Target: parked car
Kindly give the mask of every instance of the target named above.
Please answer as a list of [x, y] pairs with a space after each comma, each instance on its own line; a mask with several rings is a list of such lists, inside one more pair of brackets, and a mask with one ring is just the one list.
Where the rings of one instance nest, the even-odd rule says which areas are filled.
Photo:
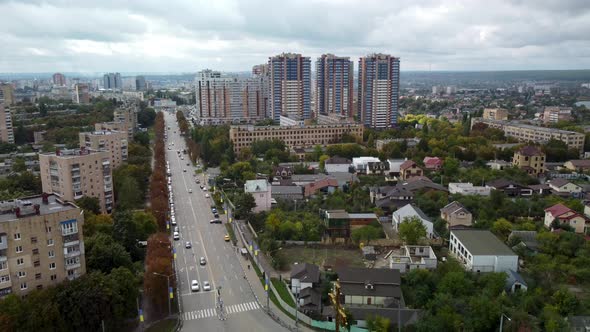
[[192, 280], [191, 283], [191, 290], [194, 291], [199, 291], [200, 289], [199, 284], [197, 280]]

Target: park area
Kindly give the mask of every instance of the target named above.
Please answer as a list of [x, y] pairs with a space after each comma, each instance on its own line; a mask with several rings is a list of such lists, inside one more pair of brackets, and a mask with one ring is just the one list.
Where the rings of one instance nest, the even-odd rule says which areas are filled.
[[292, 247], [284, 247], [277, 253], [286, 264], [284, 264], [286, 270], [290, 270], [292, 263], [309, 263], [318, 265], [321, 268], [330, 268], [333, 270], [343, 267], [364, 267], [361, 251], [357, 249], [327, 248], [317, 248], [309, 247], [296, 246]]

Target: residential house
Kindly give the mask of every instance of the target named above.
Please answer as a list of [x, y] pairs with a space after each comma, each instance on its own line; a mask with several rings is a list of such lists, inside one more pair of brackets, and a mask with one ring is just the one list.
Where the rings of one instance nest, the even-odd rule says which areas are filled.
[[373, 213], [349, 213], [344, 210], [324, 210], [323, 213], [324, 222], [326, 226], [326, 236], [324, 239], [331, 242], [347, 242], [350, 237], [351, 231], [357, 228], [371, 224], [377, 221], [377, 216]]
[[335, 172], [341, 172], [345, 173], [349, 172], [349, 171], [351, 167], [351, 160], [344, 158], [336, 156], [331, 157], [324, 161], [324, 164], [325, 172], [329, 174]]
[[419, 191], [435, 191], [448, 192], [447, 188], [437, 183], [432, 182], [430, 179], [424, 176], [420, 176], [416, 177], [413, 177], [401, 182], [398, 182], [397, 187], [402, 187], [407, 189], [415, 193]]
[[335, 179], [331, 179], [325, 178], [327, 179], [321, 179], [314, 182], [309, 182], [304, 185], [304, 196], [307, 197], [313, 196], [319, 192], [326, 193], [333, 193], [338, 187], [338, 181]]
[[513, 270], [509, 270], [505, 273], [507, 273], [507, 277], [505, 287], [506, 291], [513, 293], [517, 292], [518, 291], [525, 291], [529, 288], [527, 284], [521, 275], [517, 272]]
[[316, 182], [320, 180], [326, 179], [337, 180], [337, 185], [340, 189], [344, 189], [345, 187], [350, 185], [354, 182], [358, 182], [358, 178], [355, 174], [340, 172], [335, 172], [328, 175], [326, 174], [293, 174], [290, 181], [282, 181], [281, 184], [284, 185], [291, 184], [295, 184], [301, 186], [305, 186], [306, 184]]
[[392, 213], [392, 223], [394, 230], [399, 231], [399, 225], [407, 218], [417, 217], [426, 228], [427, 238], [434, 238], [433, 224], [429, 217], [425, 215], [423, 211], [418, 207], [411, 204], [408, 204]]
[[574, 332], [586, 332], [590, 331], [590, 316], [570, 316], [566, 319], [569, 325], [569, 331]]
[[371, 200], [376, 206], [384, 211], [387, 215], [413, 201], [414, 195], [411, 191], [404, 187], [392, 186], [386, 186], [384, 187], [377, 187], [371, 188], [370, 193]]
[[398, 181], [400, 174], [400, 168], [402, 164], [406, 161], [407, 161], [407, 157], [406, 159], [388, 159], [387, 162], [389, 165], [389, 172], [388, 176], [394, 181]]
[[407, 180], [414, 177], [419, 177], [423, 175], [423, 171], [415, 162], [411, 160], [406, 161], [400, 165], [400, 179], [405, 180]]
[[566, 179], [560, 178], [556, 178], [549, 181], [549, 186], [552, 191], [552, 193], [561, 196], [569, 197], [570, 196], [578, 198], [582, 196], [583, 192], [583, 188], [577, 184], [573, 183]]
[[518, 256], [492, 233], [486, 230], [464, 229], [451, 229], [449, 245], [449, 253], [458, 259], [464, 266], [466, 270], [474, 272], [506, 272], [510, 270], [518, 271]]
[[517, 242], [512, 248], [514, 251], [518, 248], [525, 248], [533, 252], [537, 252], [539, 248], [538, 242], [536, 238], [538, 233], [535, 231], [512, 231], [508, 238], [508, 242], [511, 243]]
[[299, 294], [303, 289], [308, 288], [318, 287], [320, 282], [320, 271], [318, 266], [313, 264], [305, 263], [297, 263], [292, 265], [290, 277], [290, 286], [292, 294]]
[[287, 186], [280, 185], [276, 185], [272, 185], [271, 197], [276, 200], [279, 199], [291, 201], [298, 200], [302, 200], [304, 196], [303, 193], [304, 188], [300, 186], [294, 185], [285, 185]]
[[277, 166], [275, 167], [273, 167], [273, 175], [274, 177], [278, 177], [283, 179], [287, 179], [292, 177], [291, 176], [293, 175], [293, 170], [291, 167]]
[[441, 209], [440, 210], [441, 214], [441, 218], [446, 221], [449, 227], [458, 226], [456, 225], [471, 226], [472, 224], [472, 216], [471, 212], [466, 209], [461, 203], [457, 201], [453, 201]]
[[543, 196], [547, 195], [552, 194], [552, 192], [551, 187], [546, 183], [542, 183], [544, 184], [530, 185], [529, 184], [528, 188], [531, 189], [533, 194], [541, 195]]
[[406, 326], [416, 323], [420, 318], [421, 314], [420, 310], [405, 308], [401, 287], [401, 279], [399, 270], [389, 269], [348, 268], [344, 268], [337, 271], [343, 297], [342, 305], [353, 315], [358, 327], [366, 327], [366, 323], [369, 317], [380, 316], [389, 319], [394, 325]]
[[544, 224], [547, 228], [552, 229], [553, 227], [553, 223], [557, 221], [560, 224], [567, 224], [573, 228], [576, 233], [584, 233], [586, 228], [587, 218], [583, 215], [577, 212], [562, 204], [557, 204], [545, 209], [545, 213]]
[[570, 160], [564, 163], [564, 167], [569, 170], [577, 172], [585, 172], [589, 170], [590, 170], [590, 160], [586, 159], [582, 160]]
[[299, 303], [299, 311], [300, 311], [306, 314], [317, 314], [321, 313], [322, 309], [322, 299], [321, 291], [317, 288], [308, 287], [301, 290], [298, 297]]
[[425, 169], [432, 171], [436, 171], [441, 169], [443, 164], [443, 160], [441, 158], [437, 157], [432, 157], [426, 156], [423, 160], [424, 165]]
[[415, 269], [425, 269], [432, 270], [437, 268], [437, 258], [431, 246], [407, 246], [402, 246], [400, 250], [401, 254], [393, 254], [389, 256], [390, 264], [390, 268], [399, 270], [402, 274]]
[[534, 146], [525, 146], [516, 151], [515, 151], [512, 162], [513, 166], [517, 167], [525, 171], [529, 174], [533, 176], [538, 176], [545, 173], [545, 153], [541, 151], [538, 147]]
[[472, 183], [469, 182], [465, 183], [449, 183], [448, 187], [449, 193], [454, 194], [468, 195], [489, 196], [491, 191], [491, 188], [484, 186], [474, 186]]
[[357, 173], [368, 174], [366, 175], [375, 174], [384, 174], [389, 168], [389, 164], [386, 162], [382, 162], [379, 158], [373, 157], [357, 157], [352, 159], [352, 165]]
[[512, 164], [503, 160], [491, 160], [486, 163], [487, 166], [494, 170], [503, 170], [512, 166]]
[[532, 196], [533, 190], [530, 188], [506, 179], [499, 179], [491, 181], [486, 183], [486, 186], [494, 190], [498, 190], [504, 192], [508, 196], [512, 197], [521, 196]]
[[255, 198], [256, 205], [253, 210], [255, 213], [263, 211], [267, 211], [271, 209], [272, 197], [272, 186], [268, 183], [266, 179], [260, 179], [256, 180], [248, 180], [244, 185], [244, 191], [251, 194]]

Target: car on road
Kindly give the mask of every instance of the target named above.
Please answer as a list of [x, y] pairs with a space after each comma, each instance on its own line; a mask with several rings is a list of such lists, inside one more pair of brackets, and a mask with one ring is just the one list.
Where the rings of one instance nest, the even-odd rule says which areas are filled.
[[188, 189], [188, 193], [192, 193], [192, 189]]
[[173, 236], [174, 240], [179, 240], [180, 238], [180, 236], [178, 232], [174, 232]]
[[183, 168], [183, 172], [186, 172], [188, 170], [184, 169]]
[[203, 187], [203, 191], [208, 191], [208, 188], [207, 187]]
[[211, 196], [209, 194], [205, 194], [205, 197], [208, 198]]
[[205, 257], [200, 257], [200, 265], [206, 265], [206, 261]]
[[190, 166], [190, 163], [185, 164], [188, 166]]
[[214, 213], [214, 214], [218, 212], [216, 208], [214, 207], [212, 208], [211, 209], [212, 213]]
[[222, 223], [220, 219], [213, 219], [209, 222], [212, 224], [220, 224]]
[[214, 217], [217, 218], [219, 218], [219, 214], [218, 213], [214, 213]]
[[195, 183], [200, 184], [200, 180], [198, 178], [197, 180], [196, 178]]
[[200, 290], [199, 284], [197, 280], [192, 280], [191, 283], [191, 291], [195, 291], [195, 292]]
[[185, 244], [185, 248], [188, 249], [192, 248], [192, 245], [190, 241], [187, 241]]
[[168, 150], [171, 150], [171, 147], [168, 147]]
[[203, 189], [205, 187], [202, 185], [200, 185], [200, 189]]
[[203, 286], [203, 291], [210, 291], [211, 289], [211, 287], [208, 281], [204, 281]]
[[224, 240], [227, 242], [231, 241], [230, 240], [230, 236], [226, 234], [224, 237]]
[[174, 227], [175, 225], [176, 227], [177, 223], [174, 216], [172, 216], [171, 219], [171, 223]]

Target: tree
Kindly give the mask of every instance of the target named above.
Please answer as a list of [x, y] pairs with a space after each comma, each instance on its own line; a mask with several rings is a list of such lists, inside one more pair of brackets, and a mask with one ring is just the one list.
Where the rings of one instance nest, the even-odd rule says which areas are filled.
[[156, 116], [156, 111], [152, 108], [146, 108], [144, 109], [139, 111], [137, 116], [138, 120], [138, 122], [142, 127], [146, 128], [150, 127], [154, 124]]
[[367, 225], [356, 229], [352, 231], [351, 236], [352, 240], [357, 244], [362, 242], [366, 244], [369, 244], [371, 240], [379, 238], [381, 234], [379, 228], [369, 225]]
[[158, 228], [157, 224], [156, 219], [151, 213], [142, 211], [136, 211], [133, 215], [133, 223], [135, 223], [137, 230], [137, 240], [144, 241], [152, 234], [156, 232]]
[[140, 190], [138, 182], [135, 178], [129, 177], [124, 178], [115, 180], [115, 190], [117, 201], [117, 205], [119, 209], [123, 210], [127, 209], [131, 209], [139, 207], [143, 205], [143, 196]]
[[409, 245], [413, 245], [418, 244], [419, 240], [427, 236], [427, 232], [426, 228], [419, 217], [414, 216], [412, 217], [407, 217], [399, 224], [398, 231], [400, 239], [405, 243]]
[[458, 172], [460, 163], [458, 159], [450, 157], [446, 157], [444, 161], [442, 166], [443, 172], [445, 176], [455, 176]]
[[319, 164], [320, 172], [325, 172], [325, 164], [326, 160], [330, 158], [328, 155], [321, 155], [319, 158]]
[[12, 171], [15, 172], [23, 172], [27, 170], [26, 166], [25, 161], [23, 158], [17, 157], [17, 159], [16, 157], [12, 166]]
[[253, 208], [257, 206], [254, 197], [249, 193], [239, 193], [234, 196], [233, 202], [235, 207], [236, 207], [235, 212], [235, 217], [238, 219], [246, 219], [250, 215]]
[[113, 268], [122, 267], [132, 268], [132, 262], [131, 257], [124, 247], [115, 241], [111, 236], [101, 233], [97, 233], [85, 241], [86, 256], [87, 266], [88, 270], [101, 271], [105, 273], [110, 273]]
[[91, 213], [96, 214], [96, 215], [101, 213], [101, 209], [99, 199], [95, 197], [85, 196], [83, 196], [83, 197], [77, 200], [76, 199], [76, 204], [81, 208], [84, 210], [85, 214]]
[[501, 237], [504, 242], [508, 237], [512, 230], [512, 224], [507, 220], [503, 218], [500, 218], [493, 223], [492, 228], [492, 232]]
[[96, 215], [91, 213], [87, 215], [89, 216], [85, 216], [85, 221], [83, 227], [83, 233], [85, 237], [90, 237], [99, 232], [104, 234], [111, 235], [113, 230], [113, 221], [110, 215], [104, 214], [100, 214]]
[[134, 141], [143, 146], [148, 146], [150, 142], [150, 138], [148, 132], [144, 131], [139, 131], [134, 134]]

